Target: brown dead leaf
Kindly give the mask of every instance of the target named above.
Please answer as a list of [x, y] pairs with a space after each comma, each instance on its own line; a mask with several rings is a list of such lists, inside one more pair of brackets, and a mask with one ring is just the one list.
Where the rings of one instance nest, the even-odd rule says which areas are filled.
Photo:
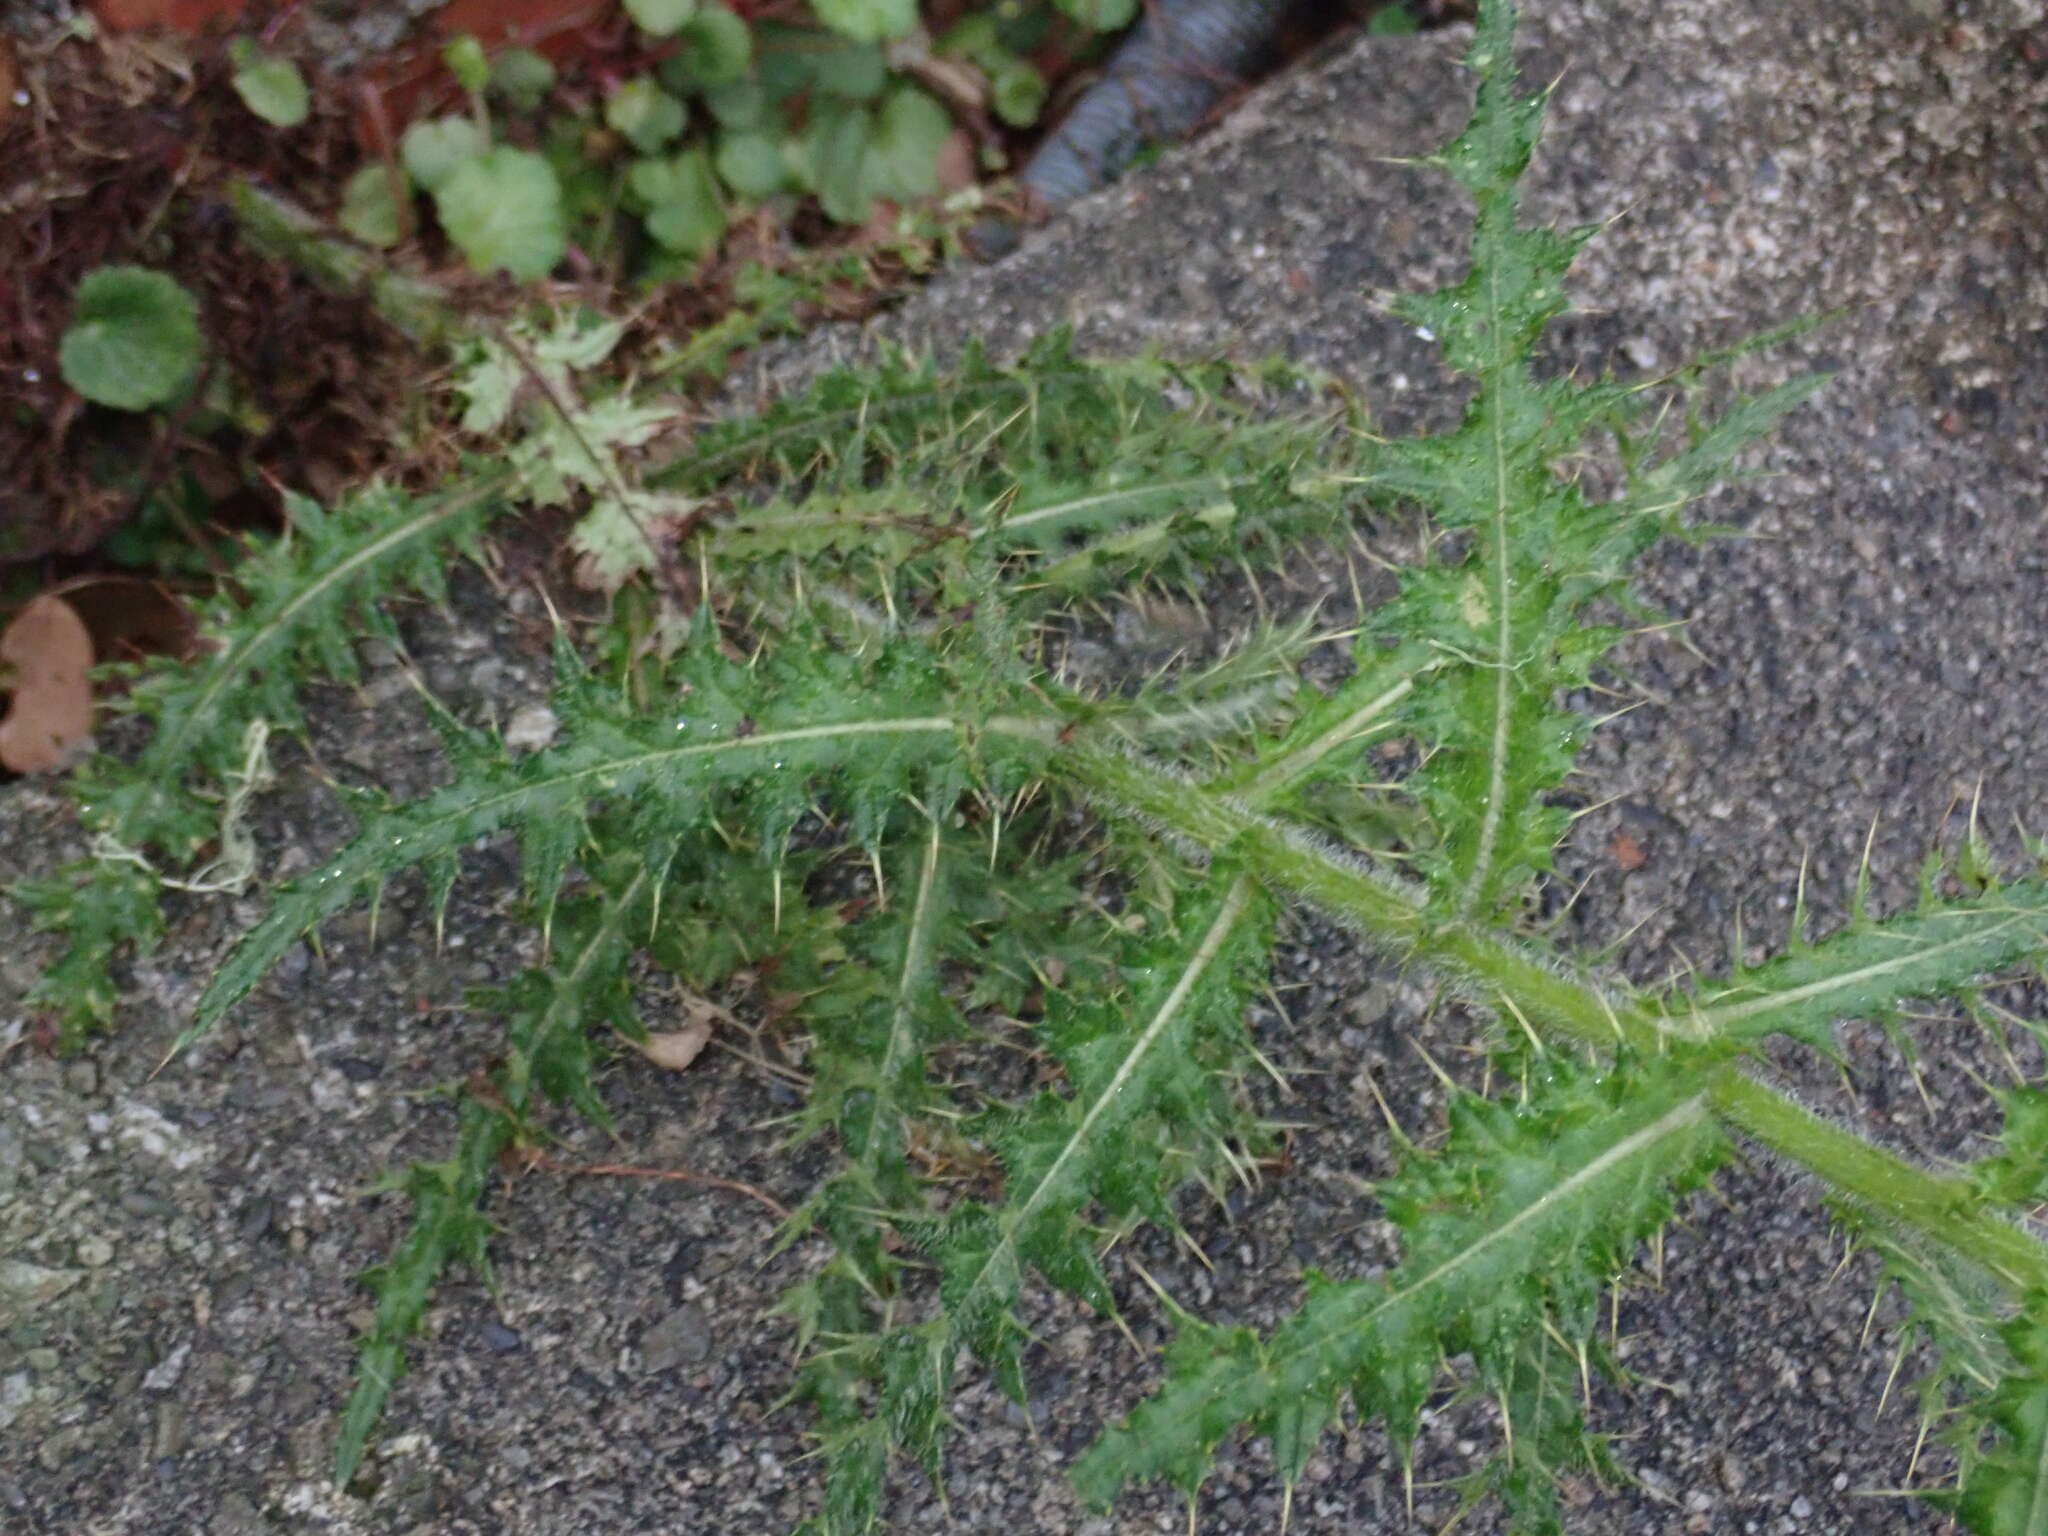
[[1610, 839], [1609, 852], [1616, 866], [1624, 873], [1632, 873], [1644, 867], [1649, 861], [1648, 852], [1636, 838], [1626, 831], [1619, 831]]
[[0, 765], [16, 773], [46, 772], [63, 766], [72, 750], [91, 732], [93, 712], [92, 696], [87, 674], [94, 660], [90, 634], [74, 609], [63, 599], [47, 593], [32, 598], [0, 635], [0, 666], [12, 677], [12, 695], [6, 718], [0, 721]]

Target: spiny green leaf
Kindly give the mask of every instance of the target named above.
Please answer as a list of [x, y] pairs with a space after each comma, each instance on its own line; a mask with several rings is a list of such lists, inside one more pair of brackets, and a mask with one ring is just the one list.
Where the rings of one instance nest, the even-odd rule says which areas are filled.
[[1910, 999], [1945, 998], [2039, 950], [2048, 942], [2048, 881], [2029, 879], [1957, 902], [1935, 903], [1885, 921], [1860, 920], [1819, 944], [1798, 948], [1760, 966], [1737, 968], [1728, 980], [1708, 983], [1663, 1001], [1661, 1013], [1696, 1033], [1734, 1039], [1753, 1039], [1784, 1033], [1824, 1047], [1836, 1021], [1885, 1016]]
[[479, 471], [464, 489], [419, 500], [375, 484], [330, 511], [303, 497], [286, 495], [287, 536], [245, 558], [238, 569], [241, 604], [218, 598], [201, 617], [202, 661], [152, 663], [129, 688], [125, 707], [155, 723], [150, 740], [131, 764], [100, 758], [74, 776], [73, 792], [97, 850], [95, 856], [23, 891], [38, 924], [63, 931], [70, 945], [31, 992], [36, 1006], [55, 1008], [70, 1038], [107, 1019], [114, 1001], [108, 966], [124, 944], [146, 951], [160, 932], [153, 860], [182, 864], [219, 831], [219, 814], [204, 795], [238, 770], [246, 729], [258, 718], [285, 729], [299, 723], [298, 677], [320, 668], [345, 681], [356, 675], [351, 626], [382, 634], [388, 622], [369, 600], [382, 592], [409, 587], [437, 601], [443, 595], [450, 553], [472, 549], [482, 526], [502, 509], [502, 483]]
[[1998, 1337], [2013, 1364], [1994, 1389], [1970, 1409], [1972, 1420], [1993, 1437], [1992, 1448], [1975, 1460], [1959, 1492], [1935, 1496], [1933, 1501], [1950, 1510], [1977, 1536], [2044, 1536], [2048, 1531], [2048, 1295], [2029, 1295], [2019, 1315], [2006, 1324]]
[[2048, 1202], [2048, 1091], [2031, 1085], [2001, 1092], [1997, 1097], [2004, 1117], [2001, 1135], [2001, 1152], [1971, 1164], [1970, 1173], [1973, 1182], [1986, 1198], [2003, 1204], [2031, 1208]]
[[[699, 645], [675, 714], [652, 719], [624, 716], [574, 671], [558, 696], [565, 744], [520, 761], [474, 762], [459, 781], [423, 800], [374, 817], [352, 844], [326, 866], [279, 889], [269, 914], [240, 943], [203, 994], [178, 1049], [202, 1035], [262, 978], [300, 933], [375, 890], [399, 870], [440, 858], [505, 827], [518, 828], [526, 855], [529, 892], [543, 908], [550, 903], [591, 807], [600, 801], [630, 809], [648, 835], [683, 836], [704, 830], [730, 792], [761, 784], [766, 773], [794, 789], [833, 773], [856, 825], [873, 824], [921, 778], [960, 781], [964, 743], [972, 729], [940, 675], [908, 650], [865, 661], [828, 652], [790, 656], [756, 718], [745, 709], [761, 679], [719, 658], [699, 629]], [[762, 794], [751, 808], [779, 839], [804, 803]]]
[[1407, 1446], [1444, 1358], [1470, 1352], [1484, 1381], [1498, 1391], [1511, 1390], [1526, 1342], [1553, 1325], [1569, 1338], [1586, 1336], [1599, 1292], [1668, 1215], [1676, 1195], [1701, 1180], [1723, 1153], [1700, 1076], [1676, 1062], [1648, 1062], [1603, 1074], [1581, 1073], [1551, 1059], [1555, 1072], [1519, 1109], [1461, 1093], [1452, 1101], [1450, 1139], [1435, 1156], [1414, 1155], [1383, 1194], [1388, 1215], [1402, 1228], [1405, 1252], [1401, 1269], [1384, 1281], [1329, 1282], [1311, 1272], [1306, 1305], [1263, 1342], [1249, 1331], [1186, 1322], [1167, 1357], [1167, 1381], [1155, 1397], [1099, 1440], [1074, 1469], [1076, 1484], [1092, 1503], [1107, 1504], [1128, 1480], [1162, 1477], [1189, 1491], [1202, 1482], [1215, 1446], [1238, 1423], [1269, 1435], [1283, 1426], [1297, 1457], [1348, 1390], [1365, 1417], [1384, 1416], [1397, 1447]]
[[359, 1348], [356, 1385], [343, 1415], [335, 1456], [335, 1482], [345, 1486], [353, 1477], [394, 1385], [404, 1369], [404, 1343], [416, 1332], [437, 1280], [452, 1260], [466, 1261], [481, 1275], [488, 1275], [485, 1244], [492, 1227], [480, 1208], [498, 1156], [510, 1140], [511, 1126], [505, 1117], [477, 1102], [464, 1105], [458, 1149], [453, 1159], [441, 1164], [415, 1164], [399, 1186], [413, 1199], [414, 1218], [406, 1236], [389, 1261], [366, 1272], [361, 1279], [378, 1296], [374, 1320]]

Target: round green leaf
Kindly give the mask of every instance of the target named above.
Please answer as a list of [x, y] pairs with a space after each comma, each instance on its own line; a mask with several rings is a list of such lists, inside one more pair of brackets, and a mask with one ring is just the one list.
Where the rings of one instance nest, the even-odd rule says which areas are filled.
[[889, 78], [887, 58], [881, 48], [870, 45], [851, 45], [812, 53], [805, 60], [809, 77], [821, 91], [853, 101], [870, 101], [881, 93]]
[[641, 30], [651, 36], [664, 38], [674, 35], [697, 12], [696, 0], [624, 0], [624, 8]]
[[753, 131], [743, 130], [720, 133], [714, 161], [719, 176], [735, 193], [750, 199], [763, 199], [781, 190], [788, 182], [789, 172], [780, 144], [768, 135]]
[[449, 116], [418, 121], [407, 128], [400, 141], [400, 160], [414, 181], [431, 192], [436, 192], [457, 167], [483, 155], [490, 147], [485, 134], [473, 120], [464, 116]]
[[910, 33], [917, 23], [916, 0], [813, 0], [813, 8], [819, 19], [836, 32], [862, 42], [874, 42], [902, 37]]
[[1421, 30], [1415, 16], [1404, 4], [1389, 4], [1374, 12], [1366, 26], [1366, 35], [1381, 36], [1408, 36], [1416, 34]]
[[767, 94], [759, 82], [748, 78], [708, 90], [702, 99], [712, 115], [724, 127], [737, 130], [755, 128], [761, 125], [769, 104]]
[[484, 90], [490, 78], [490, 65], [481, 42], [472, 34], [462, 33], [450, 39], [443, 48], [442, 57], [445, 65], [465, 92], [475, 96]]
[[1058, 8], [1083, 25], [1097, 31], [1114, 31], [1128, 25], [1137, 13], [1139, 0], [1057, 0]]
[[306, 120], [310, 110], [310, 92], [297, 66], [286, 58], [265, 53], [243, 38], [230, 51], [236, 67], [232, 79], [233, 87], [247, 108], [261, 119], [279, 127], [294, 127]]
[[552, 63], [539, 53], [527, 48], [509, 48], [499, 53], [492, 61], [488, 88], [518, 111], [529, 112], [538, 109], [553, 88], [556, 80], [556, 72]]
[[606, 104], [605, 119], [608, 125], [623, 136], [643, 154], [653, 154], [682, 131], [687, 117], [683, 104], [658, 86], [650, 77], [640, 76], [627, 81], [614, 92]]
[[105, 266], [88, 273], [78, 287], [72, 320], [60, 343], [60, 368], [67, 383], [92, 402], [127, 410], [144, 410], [175, 398], [197, 372], [202, 349], [196, 300], [175, 281], [162, 273], [131, 266]]
[[726, 218], [709, 158], [702, 148], [692, 148], [672, 157], [637, 161], [628, 174], [629, 189], [646, 205], [645, 222], [649, 235], [666, 249], [697, 257], [714, 248], [725, 232]]
[[1013, 65], [998, 70], [991, 76], [991, 103], [998, 118], [1011, 127], [1028, 127], [1036, 123], [1043, 108], [1047, 94], [1045, 77], [1030, 63], [1020, 60]]
[[689, 94], [740, 81], [751, 67], [753, 54], [753, 33], [746, 21], [721, 3], [704, 5], [680, 32], [681, 50], [662, 66], [665, 80]]
[[849, 103], [819, 103], [797, 144], [798, 167], [829, 217], [841, 223], [862, 224], [871, 213], [873, 197], [867, 174], [867, 161], [873, 130], [871, 115], [866, 109]]
[[442, 227], [478, 271], [503, 270], [524, 281], [542, 278], [561, 260], [567, 245], [566, 223], [556, 174], [542, 155], [500, 146], [457, 166], [434, 192]]
[[949, 114], [937, 100], [916, 86], [900, 85], [889, 92], [877, 114], [867, 170], [869, 190], [876, 196], [903, 203], [932, 195], [938, 190], [937, 163], [940, 150], [954, 128]]
[[379, 248], [386, 248], [396, 244], [400, 236], [400, 212], [393, 185], [394, 178], [404, 187], [406, 181], [401, 171], [395, 177], [391, 169], [382, 163], [370, 163], [357, 170], [345, 185], [337, 222], [346, 233], [365, 244]]

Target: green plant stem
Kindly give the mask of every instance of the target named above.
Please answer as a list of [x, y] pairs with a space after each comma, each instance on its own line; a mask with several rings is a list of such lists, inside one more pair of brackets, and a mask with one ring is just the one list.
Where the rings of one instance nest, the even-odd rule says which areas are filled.
[[[1461, 922], [1431, 922], [1416, 893], [1247, 809], [1121, 751], [1077, 745], [1059, 757], [1060, 770], [1106, 807], [1219, 854], [1226, 848], [1253, 873], [1414, 958], [1451, 973], [1535, 1031], [1606, 1049], [1622, 1044], [1654, 1052], [1670, 1026], [1629, 1005], [1615, 1006], [1588, 983], [1552, 970], [1492, 935]], [[1813, 1114], [1785, 1095], [1725, 1063], [1713, 1071], [1708, 1093], [1721, 1118], [1780, 1155], [1805, 1167], [1843, 1195], [1954, 1248], [2019, 1290], [2048, 1289], [2048, 1246], [1980, 1208], [1967, 1183], [1926, 1172]]]
[[464, 321], [438, 285], [397, 272], [377, 256], [331, 234], [307, 211], [241, 177], [227, 183], [227, 204], [243, 237], [256, 251], [288, 263], [320, 285], [340, 292], [365, 293], [378, 313], [411, 340], [425, 345], [448, 339], [462, 330]]
[[1894, 1222], [1918, 1228], [1993, 1273], [2020, 1294], [2048, 1289], [2048, 1248], [2017, 1227], [1979, 1208], [1978, 1198], [1966, 1181], [1925, 1171], [1809, 1111], [1781, 1092], [1732, 1067], [1718, 1073], [1710, 1090], [1711, 1103], [1723, 1119], [1769, 1149], [1813, 1171], [1838, 1192]]
[[1289, 891], [1402, 953], [1432, 963], [1542, 1031], [1608, 1049], [1622, 1043], [1653, 1050], [1667, 1029], [1631, 1008], [1615, 1006], [1589, 984], [1557, 971], [1490, 934], [1463, 923], [1435, 923], [1425, 911], [1420, 892], [1260, 815], [1233, 799], [1206, 793], [1194, 784], [1122, 752], [1100, 747], [1072, 747], [1058, 759], [1061, 771], [1106, 806], [1215, 853], [1227, 847], [1266, 882]]

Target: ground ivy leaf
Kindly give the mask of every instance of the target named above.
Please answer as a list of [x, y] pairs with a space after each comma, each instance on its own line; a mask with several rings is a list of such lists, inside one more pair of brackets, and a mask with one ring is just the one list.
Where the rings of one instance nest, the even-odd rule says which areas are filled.
[[799, 144], [803, 169], [826, 214], [840, 223], [859, 224], [867, 218], [873, 206], [866, 166], [873, 130], [872, 116], [866, 109], [850, 104], [827, 104], [815, 110]]
[[88, 273], [79, 286], [72, 319], [60, 345], [60, 367], [67, 384], [91, 401], [125, 410], [144, 410], [175, 398], [198, 369], [202, 348], [196, 300], [167, 275], [135, 266], [106, 266]]
[[275, 126], [289, 128], [304, 122], [310, 111], [310, 93], [301, 72], [291, 60], [264, 52], [244, 38], [231, 47], [231, 56], [236, 67], [232, 79], [234, 90], [252, 113]]
[[1014, 65], [1000, 69], [991, 77], [991, 104], [998, 118], [1012, 127], [1027, 127], [1037, 122], [1047, 96], [1047, 83], [1041, 72], [1028, 62], [1020, 60]]
[[691, 20], [697, 9], [696, 0], [624, 0], [624, 8], [639, 28], [651, 36], [664, 38], [672, 36]]
[[435, 193], [460, 165], [482, 156], [489, 148], [488, 140], [480, 127], [467, 116], [448, 116], [417, 121], [407, 128], [400, 141], [400, 159], [406, 171], [421, 187]]
[[443, 228], [478, 271], [503, 270], [522, 280], [536, 280], [546, 275], [561, 259], [568, 242], [557, 176], [544, 157], [529, 151], [500, 147], [458, 165], [434, 193]]
[[719, 136], [714, 164], [721, 179], [740, 196], [756, 199], [764, 198], [782, 189], [788, 178], [788, 167], [778, 142], [765, 134], [749, 131], [724, 132]]
[[611, 97], [605, 107], [605, 122], [643, 154], [653, 154], [681, 133], [686, 121], [686, 112], [682, 102], [662, 89], [649, 77], [642, 76], [626, 81]]
[[880, 95], [890, 77], [887, 60], [881, 48], [868, 44], [850, 44], [844, 47], [807, 53], [804, 62], [805, 71], [819, 91], [851, 101], [870, 101]]
[[821, 20], [836, 32], [863, 42], [873, 42], [905, 36], [914, 28], [917, 18], [915, 0], [814, 0], [814, 9]]
[[937, 161], [940, 150], [952, 131], [952, 119], [938, 101], [916, 86], [900, 85], [889, 93], [878, 110], [866, 165], [867, 187], [874, 195], [901, 203], [932, 195], [938, 190]]
[[337, 216], [338, 225], [350, 236], [372, 247], [386, 248], [396, 244], [400, 237], [399, 201], [394, 195], [394, 181], [406, 185], [403, 171], [394, 174], [389, 166], [373, 162], [362, 167], [352, 175], [344, 187], [342, 203]]
[[748, 23], [725, 5], [710, 4], [703, 6], [679, 34], [683, 50], [665, 64], [664, 73], [671, 84], [690, 92], [735, 84], [745, 77], [753, 61], [753, 35]]
[[533, 49], [511, 48], [499, 53], [492, 62], [488, 82], [489, 89], [519, 111], [534, 111], [542, 104], [556, 82], [556, 72], [552, 63]]
[[725, 231], [725, 213], [707, 153], [699, 146], [670, 157], [641, 160], [632, 167], [628, 177], [630, 189], [648, 205], [645, 220], [649, 234], [666, 249], [694, 256], [703, 254], [715, 246]]
[[1057, 0], [1059, 9], [1083, 25], [1097, 31], [1113, 31], [1128, 25], [1136, 14], [1139, 0]]
[[442, 52], [443, 62], [465, 92], [474, 95], [481, 93], [490, 81], [491, 67], [482, 45], [474, 35], [464, 32], [449, 40]]

